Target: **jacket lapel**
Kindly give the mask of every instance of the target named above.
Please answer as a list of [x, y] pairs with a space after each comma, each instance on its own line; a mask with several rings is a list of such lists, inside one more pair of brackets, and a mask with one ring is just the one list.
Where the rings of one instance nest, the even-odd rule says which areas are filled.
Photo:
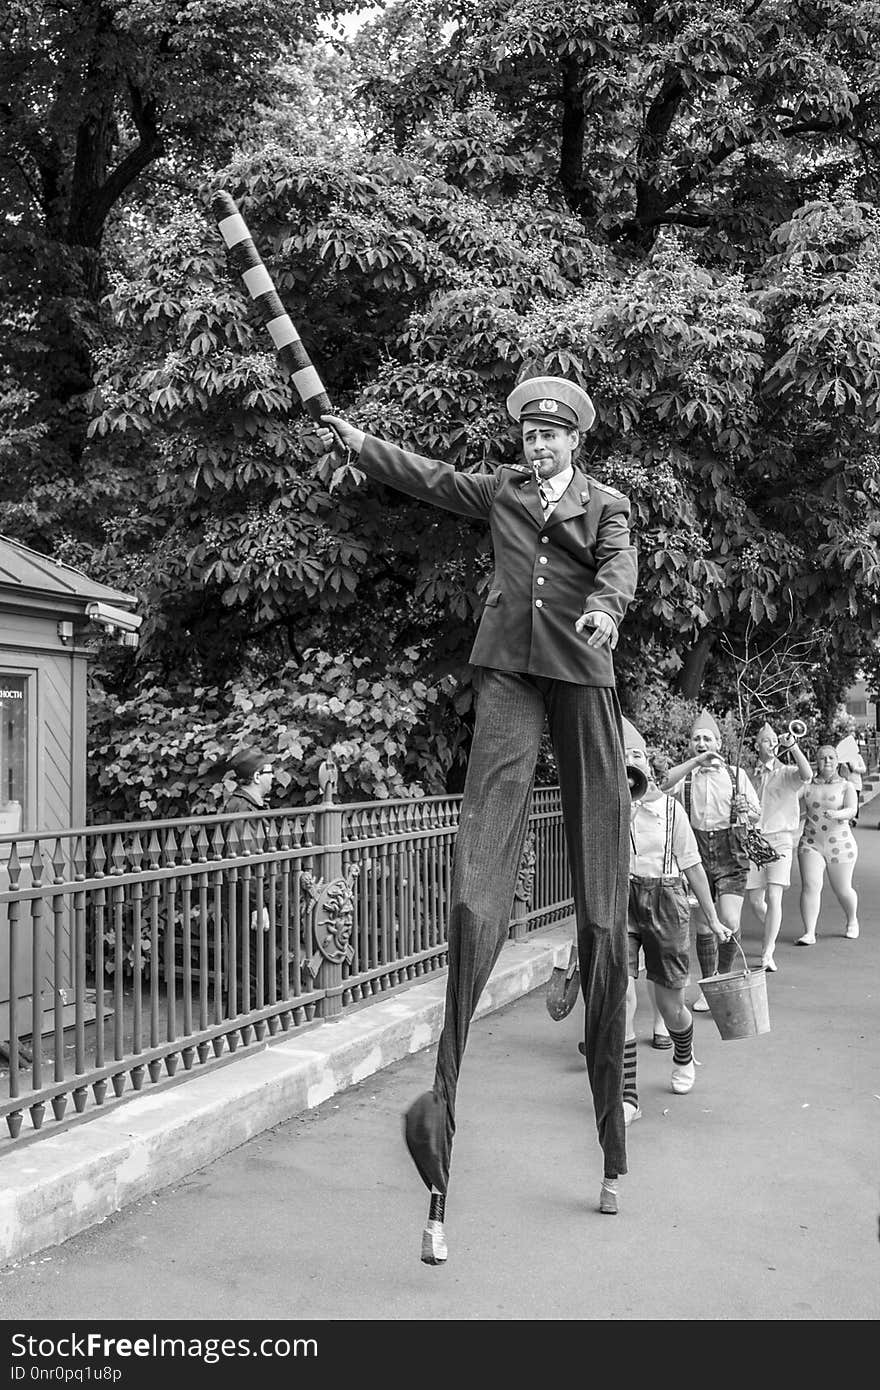
[[544, 516], [534, 477], [525, 477], [516, 487], [516, 494], [519, 501], [535, 522], [540, 530], [544, 524]]
[[590, 498], [589, 480], [579, 469], [575, 467], [571, 481], [544, 525], [549, 529], [558, 523], [586, 513]]

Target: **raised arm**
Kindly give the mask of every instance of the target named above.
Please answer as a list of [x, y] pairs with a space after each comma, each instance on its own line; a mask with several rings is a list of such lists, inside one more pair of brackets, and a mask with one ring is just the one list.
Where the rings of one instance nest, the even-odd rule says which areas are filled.
[[463, 474], [448, 464], [413, 453], [368, 434], [339, 417], [326, 414], [320, 417], [327, 427], [317, 430], [318, 438], [330, 448], [337, 439], [345, 447], [358, 455], [358, 467], [370, 477], [420, 500], [475, 519], [487, 519], [499, 479], [498, 474]]
[[659, 784], [662, 791], [668, 792], [680, 783], [688, 774], [693, 772], [700, 766], [716, 764], [720, 766], [721, 760], [718, 754], [713, 752], [701, 752], [668, 769], [662, 780]]
[[807, 784], [813, 780], [813, 771], [809, 762], [803, 753], [797, 741], [791, 733], [784, 733], [779, 740], [779, 749], [791, 753], [802, 783]]

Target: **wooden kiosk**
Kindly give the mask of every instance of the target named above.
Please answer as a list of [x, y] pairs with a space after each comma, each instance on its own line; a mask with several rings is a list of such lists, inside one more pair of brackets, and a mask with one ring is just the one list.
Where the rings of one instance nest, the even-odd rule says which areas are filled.
[[[10, 886], [6, 868], [13, 836], [18, 837], [21, 858], [21, 835], [83, 826], [86, 819], [86, 699], [87, 639], [102, 628], [114, 631], [125, 644], [135, 646], [141, 620], [135, 613], [136, 598], [94, 581], [78, 570], [51, 560], [13, 540], [0, 536], [0, 892]], [[8, 1019], [10, 964], [6, 906], [0, 903], [0, 1043], [9, 1036]], [[21, 1000], [30, 1000], [32, 989], [32, 961], [30, 949], [16, 952], [16, 992]], [[50, 979], [54, 963], [46, 961]], [[65, 967], [67, 985], [73, 982]]]

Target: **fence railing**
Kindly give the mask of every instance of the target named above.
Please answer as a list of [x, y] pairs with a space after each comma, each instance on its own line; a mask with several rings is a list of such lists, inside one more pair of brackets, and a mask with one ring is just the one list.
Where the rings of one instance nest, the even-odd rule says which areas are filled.
[[[442, 969], [446, 963], [446, 916], [460, 796], [336, 805], [328, 789], [323, 804], [261, 813], [121, 824], [0, 837], [0, 981], [8, 1000], [0, 999], [0, 1111], [12, 1140], [20, 1136], [26, 1115], [34, 1132], [47, 1133], [70, 1113], [89, 1112], [116, 1098], [228, 1060], [230, 1055], [317, 1020], [331, 1020], [360, 1002]], [[535, 789], [509, 930], [515, 940], [572, 914], [572, 905], [558, 788]]]

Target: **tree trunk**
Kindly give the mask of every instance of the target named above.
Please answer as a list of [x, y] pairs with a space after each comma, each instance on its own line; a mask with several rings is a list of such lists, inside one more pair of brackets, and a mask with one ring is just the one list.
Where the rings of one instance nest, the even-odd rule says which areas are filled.
[[579, 216], [591, 216], [595, 211], [595, 202], [584, 176], [584, 143], [586, 116], [580, 66], [574, 58], [564, 60], [562, 73], [563, 107], [560, 134], [560, 180], [566, 201], [571, 211]]
[[704, 631], [687, 653], [676, 681], [676, 689], [678, 694], [687, 699], [698, 699], [708, 659], [715, 641], [715, 632]]

